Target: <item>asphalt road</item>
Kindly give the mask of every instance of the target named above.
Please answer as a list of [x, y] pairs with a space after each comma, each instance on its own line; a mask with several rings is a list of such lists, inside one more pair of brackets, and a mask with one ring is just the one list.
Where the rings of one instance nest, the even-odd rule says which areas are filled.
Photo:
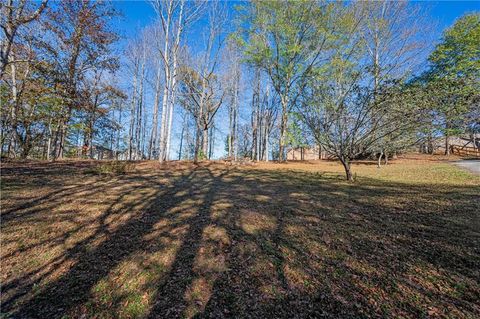
[[455, 162], [455, 164], [463, 168], [468, 170], [473, 173], [476, 174], [480, 175], [480, 160], [463, 160]]

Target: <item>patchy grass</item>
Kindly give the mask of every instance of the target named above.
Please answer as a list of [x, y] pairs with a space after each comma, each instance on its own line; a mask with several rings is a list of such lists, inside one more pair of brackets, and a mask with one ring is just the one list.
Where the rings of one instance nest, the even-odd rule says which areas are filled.
[[98, 165], [94, 166], [86, 171], [86, 173], [101, 175], [112, 175], [125, 174], [133, 171], [134, 167], [134, 163], [125, 161], [106, 161], [108, 162], [103, 162]]
[[126, 174], [91, 175], [92, 170], [102, 171], [104, 163], [91, 161], [50, 163], [35, 162], [2, 164], [2, 271], [1, 318], [74, 318], [277, 317], [290, 318], [319, 317], [346, 318], [383, 317], [478, 318], [480, 314], [480, 202], [480, 178], [463, 171], [439, 157], [409, 156], [392, 162], [378, 170], [375, 163], [359, 162], [352, 166], [357, 175], [357, 183], [345, 183], [341, 165], [330, 161], [257, 164], [252, 166], [235, 166], [218, 163], [203, 163], [197, 166], [189, 163], [160, 164], [151, 162], [139, 163]]

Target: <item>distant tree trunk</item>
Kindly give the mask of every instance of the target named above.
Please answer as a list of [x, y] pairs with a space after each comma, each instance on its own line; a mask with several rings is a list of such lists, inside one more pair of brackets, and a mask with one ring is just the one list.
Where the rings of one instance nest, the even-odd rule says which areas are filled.
[[208, 127], [205, 127], [203, 130], [202, 147], [202, 155], [203, 157], [207, 157], [208, 155], [208, 138], [209, 132]]
[[252, 102], [252, 116], [251, 120], [252, 128], [252, 144], [251, 159], [256, 160], [257, 158], [259, 138], [258, 129], [259, 131], [258, 124], [259, 113], [260, 95], [260, 70], [256, 68], [254, 77], [255, 76], [254, 80], [255, 82], [255, 86], [253, 91]]
[[132, 100], [130, 114], [130, 123], [128, 141], [128, 160], [132, 160], [133, 146], [134, 142], [133, 138], [134, 138], [135, 116], [136, 97], [137, 89], [138, 66], [138, 65], [139, 64], [135, 64], [134, 76], [133, 81], [133, 87]]
[[210, 129], [209, 144], [209, 149], [208, 158], [210, 161], [213, 155], [214, 149], [215, 137], [214, 126], [212, 125]]
[[265, 141], [266, 139], [265, 146], [266, 153], [265, 156], [265, 161], [268, 162], [269, 160], [269, 140], [268, 123], [266, 126]]
[[155, 149], [156, 145], [157, 134], [158, 122], [158, 114], [160, 94], [160, 86], [161, 74], [161, 70], [160, 66], [158, 66], [155, 89], [154, 106], [153, 114], [152, 127], [149, 144], [148, 157], [150, 159], [156, 155]]
[[194, 163], [198, 163], [199, 157], [200, 147], [202, 132], [201, 126], [197, 125], [196, 130], [195, 142], [194, 153]]
[[167, 143], [167, 138], [168, 130], [167, 126], [168, 124], [169, 96], [171, 88], [170, 86], [171, 82], [171, 73], [170, 64], [171, 58], [169, 54], [170, 50], [170, 30], [173, 12], [172, 9], [173, 2], [171, 2], [166, 6], [167, 12], [165, 17], [161, 12], [161, 8], [159, 5], [156, 10], [162, 20], [163, 31], [165, 36], [164, 41], [163, 55], [164, 69], [164, 86], [162, 102], [162, 111], [161, 124], [159, 152], [159, 161], [162, 162], [166, 160], [167, 153], [166, 149]]
[[254, 160], [256, 159], [257, 143], [258, 138], [257, 133], [257, 115], [255, 98], [253, 99], [254, 103], [254, 109], [252, 113], [252, 120], [251, 118], [252, 124], [252, 142], [251, 159]]
[[233, 117], [234, 107], [230, 107], [229, 112], [229, 125], [228, 144], [228, 158], [231, 159], [233, 154], [233, 148], [232, 150], [233, 142]]
[[383, 151], [384, 150], [380, 151], [378, 158], [377, 165], [378, 168], [382, 167], [381, 166], [381, 160], [383, 156]]
[[58, 141], [57, 149], [55, 157], [57, 159], [63, 159], [64, 155], [64, 148], [66, 129], [66, 125], [63, 119], [60, 124], [59, 136]]
[[143, 121], [144, 97], [144, 84], [145, 78], [146, 50], [143, 46], [143, 54], [141, 64], [141, 69], [139, 83], [139, 93], [137, 111], [137, 123], [136, 138], [137, 146], [136, 152], [142, 160], [143, 150], [142, 138], [143, 136], [143, 125], [142, 121]]
[[450, 154], [450, 136], [447, 134], [446, 133], [445, 140], [445, 155], [449, 156]]
[[142, 103], [142, 107], [143, 111], [142, 112], [143, 116], [142, 133], [141, 147], [143, 156], [142, 155], [142, 159], [147, 157], [147, 153], [146, 155], [147, 149], [146, 141], [147, 123], [147, 118], [146, 103]]
[[349, 159], [348, 159], [344, 157], [341, 157], [339, 158], [341, 162], [344, 167], [346, 175], [346, 179], [351, 182], [353, 181], [353, 176], [351, 172], [350, 164]]
[[[13, 63], [10, 64], [11, 72], [11, 76], [12, 104], [10, 118], [11, 123], [9, 135], [10, 135], [9, 142], [9, 150], [7, 154], [10, 155], [11, 143], [12, 141], [16, 141], [17, 135], [17, 121], [18, 99], [17, 83], [16, 72], [16, 66], [13, 62], [13, 51], [12, 55], [8, 57], [8, 61]], [[2, 71], [3, 73], [3, 68]]]
[[285, 155], [285, 145], [286, 137], [287, 123], [288, 119], [287, 117], [288, 103], [288, 99], [287, 95], [283, 95], [281, 98], [282, 111], [280, 127], [280, 131], [279, 152], [279, 159], [280, 161], [284, 161], [286, 160]]
[[[167, 121], [168, 105], [169, 83], [168, 85], [169, 80], [168, 78], [164, 80], [166, 83], [163, 91], [162, 106], [161, 129], [160, 136], [159, 157], [159, 161], [162, 162], [166, 160], [166, 129]], [[168, 74], [167, 70], [164, 74]]]
[[184, 115], [182, 126], [181, 134], [180, 138], [179, 151], [178, 156], [178, 160], [181, 160], [182, 156], [183, 141], [184, 139], [185, 126], [187, 114], [186, 112]]
[[51, 141], [52, 133], [51, 122], [51, 118], [50, 118], [48, 126], [48, 136], [46, 144], [46, 160], [48, 161], [50, 160], [51, 152]]
[[[121, 129], [119, 128], [117, 128], [116, 141], [115, 155], [115, 159], [118, 160], [119, 158], [120, 140], [120, 135]], [[123, 109], [119, 108], [119, 115], [118, 122], [121, 128], [122, 118], [122, 110]]]
[[23, 159], [27, 159], [28, 156], [32, 147], [31, 140], [31, 136], [29, 132], [26, 132], [24, 140], [22, 141], [21, 150], [22, 150], [20, 154], [22, 160]]

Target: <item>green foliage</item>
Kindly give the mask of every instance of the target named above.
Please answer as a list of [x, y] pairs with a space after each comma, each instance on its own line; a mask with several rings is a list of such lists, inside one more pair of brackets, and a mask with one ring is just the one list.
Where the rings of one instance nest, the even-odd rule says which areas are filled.
[[128, 173], [133, 171], [134, 167], [134, 164], [130, 162], [126, 161], [109, 161], [96, 166], [91, 169], [87, 170], [87, 173], [99, 175], [120, 175]]
[[321, 49], [323, 44], [333, 36], [329, 27], [332, 21], [333, 3], [325, 4], [314, 1], [305, 1], [253, 1], [249, 7], [244, 10], [243, 20], [246, 27], [239, 30], [236, 37], [238, 43], [244, 50], [246, 61], [264, 69], [268, 72], [278, 92], [287, 94], [290, 88], [298, 80], [312, 72], [317, 58], [316, 52]]
[[302, 124], [303, 124], [300, 113], [295, 112], [291, 112], [289, 115], [290, 120], [287, 131], [287, 144], [293, 147], [304, 147], [308, 146], [308, 142], [305, 136], [305, 129]]
[[435, 49], [429, 58], [432, 65], [432, 76], [436, 78], [442, 78], [446, 77], [450, 79], [460, 78], [478, 81], [480, 74], [480, 13], [468, 14], [458, 19], [451, 28], [447, 29], [443, 36], [443, 40]]
[[480, 86], [480, 14], [475, 13], [466, 15], [457, 20], [454, 25], [445, 32], [442, 41], [435, 49], [429, 57], [431, 68], [423, 77], [425, 85], [425, 90], [429, 92], [429, 99], [433, 111], [440, 116], [439, 126], [444, 135], [460, 134], [470, 123], [467, 114], [476, 110], [475, 100], [479, 98]]
[[199, 149], [198, 152], [198, 160], [203, 160], [207, 159], [207, 157], [205, 153], [204, 153], [202, 149]]

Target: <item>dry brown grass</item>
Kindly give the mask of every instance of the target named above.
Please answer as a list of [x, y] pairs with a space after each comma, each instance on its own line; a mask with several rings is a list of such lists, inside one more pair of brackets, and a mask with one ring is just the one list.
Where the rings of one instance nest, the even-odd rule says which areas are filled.
[[57, 163], [26, 162], [2, 164], [2, 294], [2, 316], [16, 318], [84, 318], [267, 317], [328, 317], [337, 318], [388, 317], [475, 318], [480, 316], [480, 225], [479, 210], [480, 178], [456, 168], [442, 157], [409, 156], [392, 162], [387, 166], [377, 170], [375, 163], [361, 162], [353, 165], [358, 180], [355, 184], [344, 182], [342, 166], [335, 162], [277, 163], [234, 166], [217, 163], [168, 163], [141, 162], [130, 174], [108, 176], [87, 174], [99, 163], [89, 161]]

